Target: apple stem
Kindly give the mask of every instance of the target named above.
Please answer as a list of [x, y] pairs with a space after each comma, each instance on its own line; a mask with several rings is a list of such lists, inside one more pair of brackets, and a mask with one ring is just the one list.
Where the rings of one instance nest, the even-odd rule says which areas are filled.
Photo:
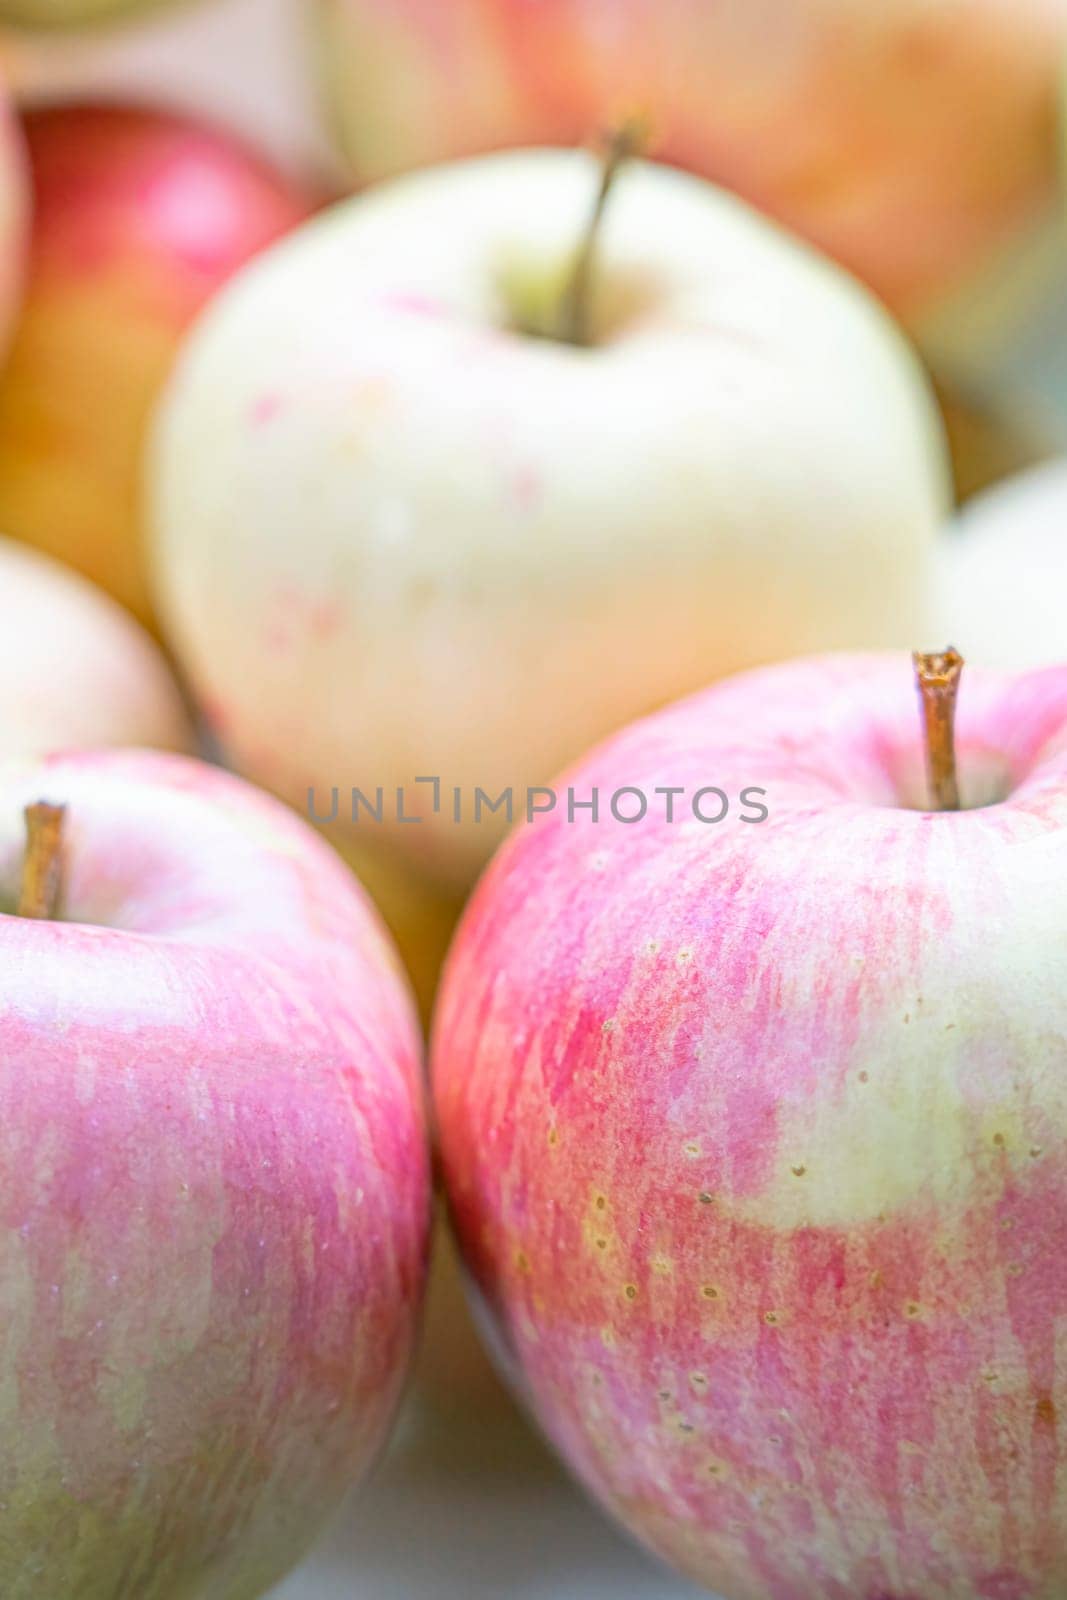
[[590, 344], [590, 302], [598, 244], [605, 212], [620, 169], [630, 160], [639, 155], [648, 144], [648, 129], [642, 118], [632, 117], [623, 121], [611, 134], [604, 149], [599, 190], [560, 308], [559, 335], [561, 341], [585, 348]]
[[66, 807], [39, 801], [24, 808], [27, 842], [16, 914], [21, 917], [40, 920], [54, 920], [57, 916], [62, 891], [63, 863], [63, 831]]
[[939, 811], [955, 811], [960, 809], [954, 734], [955, 712], [963, 659], [954, 648], [950, 647], [943, 652], [930, 653], [914, 652], [913, 660], [923, 716], [928, 780], [932, 809]]

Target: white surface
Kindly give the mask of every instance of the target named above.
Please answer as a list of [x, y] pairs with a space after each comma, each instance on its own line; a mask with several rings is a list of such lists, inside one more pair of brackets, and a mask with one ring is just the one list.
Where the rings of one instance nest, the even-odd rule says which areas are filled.
[[371, 1482], [354, 1498], [308, 1562], [270, 1595], [270, 1600], [545, 1600], [700, 1600], [699, 1591], [677, 1580], [615, 1530], [569, 1480], [504, 1393], [479, 1349], [446, 1254], [439, 1257], [416, 1381], [391, 1448]]

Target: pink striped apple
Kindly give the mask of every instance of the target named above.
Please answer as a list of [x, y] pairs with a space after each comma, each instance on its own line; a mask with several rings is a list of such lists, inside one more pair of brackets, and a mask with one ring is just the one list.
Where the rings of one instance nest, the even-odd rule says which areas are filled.
[[1053, 216], [1058, 178], [1057, 106], [1067, 40], [1067, 0], [764, 0], [750, 4], [681, 0], [449, 0], [317, 0], [319, 64], [343, 152], [361, 181], [509, 145], [584, 142], [605, 123], [637, 108], [652, 115], [660, 156], [725, 185], [803, 234], [861, 276], [909, 320], [920, 321], [1038, 219]]
[[0, 538], [0, 590], [5, 622], [0, 634], [0, 753], [5, 757], [63, 749], [131, 745], [180, 750], [192, 749], [192, 735], [178, 691], [159, 648], [120, 606], [75, 573], [42, 554]]
[[35, 214], [26, 304], [10, 358], [0, 381], [0, 530], [64, 559], [115, 595], [144, 621], [150, 617], [141, 546], [141, 454], [145, 423], [182, 333], [211, 294], [239, 265], [307, 215], [311, 202], [229, 138], [184, 120], [143, 110], [94, 106], [34, 112], [26, 122], [35, 198]]
[[[597, 749], [556, 785], [602, 796], [600, 820], [558, 808], [512, 835], [478, 888], [452, 949], [439, 1002], [433, 1069], [444, 1170], [458, 1233], [506, 1354], [545, 1429], [583, 1480], [620, 1519], [686, 1573], [731, 1600], [1052, 1600], [1067, 1592], [1067, 1366], [1067, 667], [1021, 677], [964, 673], [955, 748], [963, 810], [929, 809], [914, 688], [903, 656], [836, 656], [791, 663], [734, 679], [633, 726]], [[644, 821], [615, 821], [609, 802], [625, 787], [648, 797]], [[946, 806], [951, 768], [934, 739], [931, 773]], [[762, 788], [763, 822], [737, 800], [747, 787]], [[627, 818], [640, 811], [632, 792], [617, 803]]]
[[[424, 1274], [430, 1193], [415, 1021], [394, 953], [352, 877], [305, 823], [231, 776], [178, 756], [113, 751], [0, 768], [0, 958], [5, 973], [0, 1082], [0, 1592], [9, 1600], [136, 1596], [138, 1600], [253, 1600], [295, 1561], [385, 1438], [408, 1364]], [[23, 845], [23, 807], [41, 799], [66, 808], [66, 840], [45, 837], [55, 813], [31, 804], [31, 846]]]

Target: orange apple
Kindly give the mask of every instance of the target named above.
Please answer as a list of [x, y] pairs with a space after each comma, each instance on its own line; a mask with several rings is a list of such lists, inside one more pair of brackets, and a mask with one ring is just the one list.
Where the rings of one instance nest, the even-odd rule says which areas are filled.
[[438, 0], [317, 0], [320, 69], [343, 152], [360, 181], [507, 145], [583, 142], [606, 121], [638, 108], [651, 116], [660, 156], [730, 187], [816, 243], [863, 278], [911, 322], [919, 321], [1053, 207], [1057, 190], [1057, 112], [1067, 29], [1067, 0], [768, 0], [713, 5], [707, 0]]
[[309, 213], [312, 201], [229, 138], [177, 117], [137, 109], [84, 107], [34, 112], [25, 123], [36, 205], [25, 307], [0, 386], [0, 529], [63, 559], [112, 593], [145, 621], [151, 617], [141, 551], [140, 470], [144, 426], [183, 331], [214, 290], [239, 266]]

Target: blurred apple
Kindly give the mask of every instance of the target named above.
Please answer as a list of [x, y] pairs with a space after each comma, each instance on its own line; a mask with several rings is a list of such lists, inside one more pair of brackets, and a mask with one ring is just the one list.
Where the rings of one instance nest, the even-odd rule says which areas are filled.
[[156, 10], [163, 0], [0, 0], [0, 25], [48, 29], [74, 27]]
[[192, 748], [192, 736], [178, 691], [157, 646], [123, 609], [80, 576], [42, 554], [0, 538], [0, 590], [4, 607], [4, 625], [0, 635], [0, 755], [9, 756], [68, 749], [130, 744], [186, 751]]
[[23, 277], [24, 259], [24, 236], [27, 223], [26, 190], [23, 147], [17, 124], [8, 104], [4, 90], [0, 85], [0, 365], [5, 357]]
[[[506, 827], [505, 810], [473, 816], [476, 786], [494, 800], [510, 786], [516, 802], [607, 729], [732, 669], [802, 650], [865, 641], [899, 645], [921, 635], [927, 552], [949, 501], [940, 421], [916, 361], [879, 306], [844, 274], [711, 185], [662, 167], [636, 163], [619, 177], [599, 241], [587, 346], [557, 336], [579, 238], [598, 184], [595, 163], [576, 151], [498, 155], [400, 180], [331, 210], [238, 277], [201, 320], [177, 367], [160, 417], [151, 479], [159, 603], [167, 631], [229, 757], [239, 769], [306, 810], [310, 788], [329, 828], [398, 852], [453, 896], [464, 891]], [[382, 792], [382, 823], [349, 825], [350, 787]], [[440, 777], [439, 807], [417, 777]]]
[[1013, 671], [1067, 662], [1067, 461], [1060, 459], [1005, 482], [967, 504], [940, 543], [935, 570], [936, 597], [932, 625], [941, 637], [952, 638], [974, 663]]
[[922, 321], [959, 286], [1055, 206], [1058, 183], [1058, 102], [1067, 31], [1067, 0], [762, 0], [758, 3], [709, 4], [707, 0], [539, 0], [317, 0], [319, 64], [342, 149], [357, 180], [373, 179], [430, 162], [515, 144], [583, 142], [600, 126], [635, 108], [650, 113], [659, 135], [656, 154], [732, 188], [819, 245], [864, 279], [910, 322]]
[[141, 459], [145, 422], [183, 330], [220, 283], [248, 258], [306, 215], [311, 202], [229, 139], [184, 120], [128, 108], [81, 107], [32, 113], [26, 124], [35, 196], [35, 214], [26, 305], [0, 386], [0, 529], [58, 556], [99, 583], [143, 619], [150, 618], [142, 552]]

